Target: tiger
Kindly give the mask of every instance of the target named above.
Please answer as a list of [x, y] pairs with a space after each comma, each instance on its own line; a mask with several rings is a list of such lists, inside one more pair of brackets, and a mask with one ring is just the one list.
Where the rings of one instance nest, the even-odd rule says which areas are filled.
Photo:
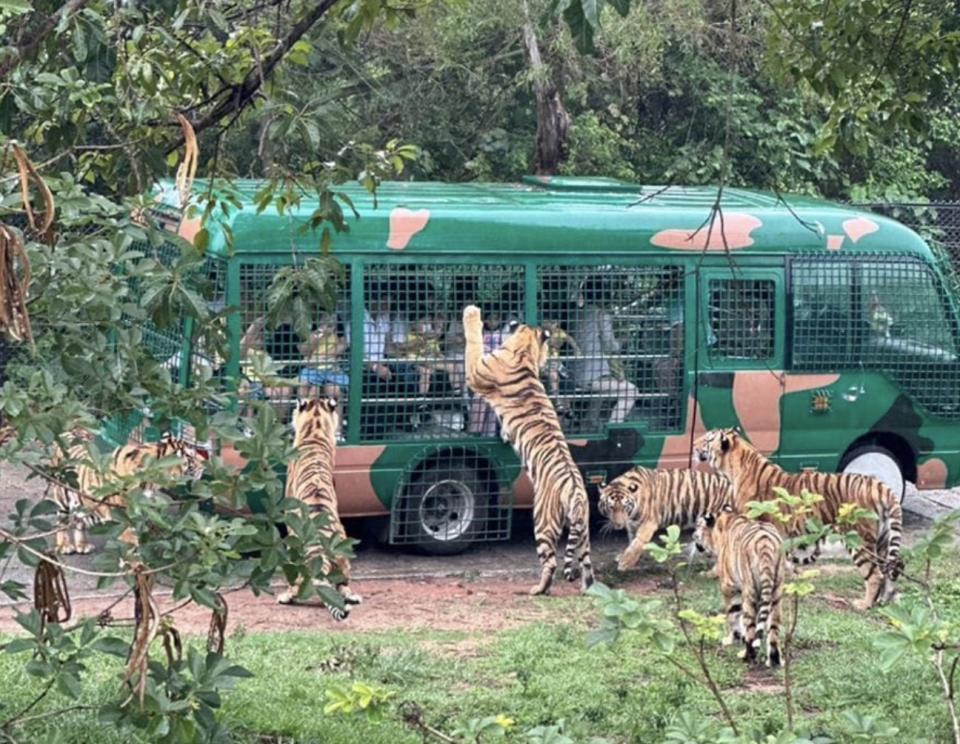
[[[891, 490], [879, 480], [865, 475], [849, 473], [840, 474], [812, 472], [788, 473], [767, 459], [732, 428], [708, 431], [695, 442], [699, 459], [730, 480], [736, 511], [745, 511], [748, 502], [774, 499], [773, 487], [781, 487], [791, 494], [798, 495], [804, 490], [822, 496], [822, 501], [814, 505], [812, 516], [825, 525], [834, 524], [844, 502], [876, 513], [877, 520], [862, 519], [854, 526], [861, 544], [850, 553], [865, 583], [864, 597], [853, 604], [862, 611], [895, 598], [897, 579], [903, 568], [900, 552], [902, 525], [902, 511], [898, 500]], [[784, 536], [792, 538], [805, 534], [805, 526], [801, 517], [786, 524], [776, 522]]]
[[[50, 497], [58, 505], [58, 529], [56, 535], [56, 551], [61, 554], [90, 553], [93, 547], [87, 540], [86, 532], [90, 527], [110, 520], [112, 509], [125, 508], [127, 504], [124, 491], [118, 489], [100, 496], [105, 486], [116, 485], [116, 479], [132, 476], [151, 461], [173, 456], [180, 458], [180, 463], [171, 467], [167, 472], [171, 478], [186, 476], [195, 481], [202, 477], [204, 457], [194, 445], [167, 433], [157, 442], [140, 444], [132, 443], [116, 448], [110, 458], [109, 473], [105, 475], [89, 464], [91, 435], [87, 432], [75, 432], [71, 435], [73, 442], [65, 451], [59, 446], [55, 449], [50, 461], [51, 469], [58, 472], [57, 481], [51, 484]], [[144, 497], [152, 498], [158, 489], [154, 483], [140, 483]], [[128, 528], [121, 536], [121, 540], [135, 545], [136, 539], [133, 530]], [[75, 478], [76, 488], [68, 482], [71, 478]]]
[[487, 354], [483, 353], [483, 327], [480, 309], [471, 305], [463, 310], [465, 341], [465, 372], [469, 389], [486, 400], [500, 420], [502, 438], [516, 450], [533, 485], [534, 493], [533, 509], [536, 550], [541, 566], [540, 581], [528, 592], [532, 595], [548, 594], [557, 568], [557, 552], [564, 527], [569, 530], [562, 574], [569, 582], [581, 577], [581, 590], [586, 591], [593, 583], [593, 570], [590, 557], [589, 504], [583, 477], [573, 459], [563, 434], [557, 414], [540, 379], [540, 373], [549, 356], [549, 331], [520, 324], [511, 324], [511, 333], [499, 348]]
[[658, 531], [675, 524], [682, 529], [693, 528], [698, 517], [707, 512], [717, 513], [724, 506], [732, 503], [732, 490], [728, 481], [720, 475], [693, 470], [654, 470], [642, 467], [636, 467], [607, 484], [600, 485], [598, 509], [614, 529], [627, 529], [630, 544], [618, 558], [618, 570], [625, 571], [637, 564], [646, 546]]
[[[339, 417], [335, 397], [299, 400], [293, 415], [294, 440], [297, 456], [288, 464], [285, 488], [285, 498], [299, 500], [308, 506], [311, 513], [324, 513], [329, 521], [320, 529], [323, 536], [347, 540], [347, 535], [339, 517], [337, 497], [334, 484], [333, 473]], [[346, 620], [352, 607], [361, 603], [362, 598], [350, 590], [351, 563], [348, 557], [341, 556], [331, 561], [324, 557], [322, 568], [324, 575], [328, 576], [336, 570], [338, 583], [335, 588], [344, 599], [344, 608], [326, 604], [331, 616], [338, 621]], [[293, 604], [300, 590], [301, 582], [299, 579], [277, 597], [278, 604]], [[312, 559], [322, 552], [322, 548], [316, 547], [308, 551], [307, 558]], [[315, 586], [331, 586], [327, 580], [315, 580]]]
[[785, 562], [782, 536], [772, 524], [753, 520], [727, 506], [719, 514], [707, 513], [698, 518], [694, 534], [694, 540], [698, 550], [715, 554], [717, 561], [717, 575], [724, 600], [728, 634], [722, 644], [731, 645], [739, 638], [745, 644], [740, 656], [749, 662], [754, 662], [760, 643], [758, 636], [762, 632], [766, 643], [766, 666], [776, 667], [782, 663], [779, 642], [780, 618], [780, 605], [785, 575]]

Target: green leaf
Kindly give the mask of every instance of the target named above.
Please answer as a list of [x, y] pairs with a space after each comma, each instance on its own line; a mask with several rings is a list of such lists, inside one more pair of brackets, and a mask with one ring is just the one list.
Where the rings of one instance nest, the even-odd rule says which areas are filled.
[[594, 42], [594, 27], [585, 16], [582, 4], [575, 0], [564, 10], [563, 15], [578, 51], [583, 54], [591, 54], [595, 51]]
[[99, 638], [92, 644], [91, 648], [98, 651], [122, 658], [126, 658], [130, 647], [130, 643], [119, 638], [107, 636]]
[[82, 688], [80, 682], [73, 674], [66, 672], [61, 672], [57, 679], [57, 685], [59, 690], [67, 696], [75, 700], [79, 698], [82, 692]]
[[630, 0], [606, 0], [617, 12], [620, 16], [625, 18], [629, 14], [630, 6]]
[[33, 10], [32, 5], [28, 0], [0, 0], [0, 10], [6, 10], [21, 14], [29, 12]]

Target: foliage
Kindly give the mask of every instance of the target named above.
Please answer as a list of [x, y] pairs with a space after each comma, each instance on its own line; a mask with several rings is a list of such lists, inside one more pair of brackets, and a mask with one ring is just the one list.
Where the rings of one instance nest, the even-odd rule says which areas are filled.
[[917, 543], [908, 555], [910, 560], [924, 566], [924, 577], [911, 579], [921, 588], [921, 596], [886, 608], [882, 611], [889, 624], [889, 630], [874, 637], [874, 645], [880, 655], [879, 665], [883, 670], [889, 671], [899, 664], [906, 655], [913, 654], [928, 661], [933, 667], [939, 681], [943, 698], [952, 722], [954, 742], [960, 742], [960, 725], [955, 698], [955, 676], [960, 657], [960, 626], [955, 619], [943, 617], [944, 609], [936, 599], [930, 579], [933, 563], [942, 557], [946, 548], [955, 538], [956, 525], [960, 520], [960, 512], [953, 512], [937, 520], [927, 535]]
[[[228, 443], [250, 464], [239, 473], [213, 453], [199, 482], [178, 474], [169, 461], [153, 462], [135, 477], [111, 481], [94, 496], [120, 496], [127, 508], [114, 510], [113, 521], [97, 530], [106, 542], [94, 562], [99, 585], [124, 584], [147, 606], [153, 582], [171, 587], [173, 599], [218, 609], [224, 588], [270, 593], [272, 582], [303, 577], [303, 597], [316, 592], [313, 579], [324, 575], [324, 558], [351, 555], [352, 543], [322, 536], [322, 519], [283, 497], [279, 473], [292, 454], [285, 423], [262, 401], [238, 410], [229, 394], [236, 381], [224, 380], [226, 315], [221, 298], [216, 298], [206, 253], [217, 237], [230, 250], [230, 225], [240, 204], [226, 177], [237, 175], [228, 151], [230, 137], [268, 109], [270, 118], [260, 141], [270, 152], [270, 178], [258, 195], [258, 208], [284, 211], [307, 197], [319, 205], [302, 229], [316, 231], [320, 250], [278, 276], [270, 290], [271, 322], [291, 321], [302, 333], [310, 304], [330, 307], [342, 271], [328, 256], [334, 234], [348, 229], [356, 210], [336, 186], [355, 179], [373, 193], [382, 180], [396, 177], [416, 158], [418, 150], [393, 138], [321, 144], [315, 123], [284, 104], [298, 94], [293, 69], [306, 71], [323, 63], [314, 43], [321, 36], [346, 49], [380, 23], [393, 29], [427, 2], [405, 3], [402, 8], [376, 0], [244, 3], [226, 0], [115, 4], [103, 0], [37, 1], [0, 4], [0, 24], [6, 45], [0, 53], [0, 219], [23, 236], [32, 269], [29, 304], [36, 347], [19, 347], [1, 371], [0, 421], [15, 433], [0, 449], [0, 459], [20, 463], [45, 476], [54, 447], [68, 445], [75, 430], [122, 442], [140, 424], [148, 438], [172, 431], [204, 442]], [[142, 697], [119, 687], [98, 705], [102, 722], [158, 740], [191, 741], [217, 738], [220, 697], [247, 674], [223, 657], [192, 650], [144, 665], [145, 679], [131, 665], [126, 681], [144, 685]], [[68, 625], [41, 621], [35, 613], [20, 618], [30, 635], [7, 648], [24, 652], [24, 670], [46, 682], [40, 700], [56, 689], [74, 698], [85, 688], [89, 665], [100, 653], [127, 655], [131, 641], [115, 634], [112, 619]], [[26, 565], [53, 564], [51, 504], [23, 502], [9, 527], [0, 530], [0, 593], [22, 599], [26, 587], [4, 576], [14, 554]], [[199, 170], [208, 178], [181, 195], [184, 217], [202, 220], [192, 245], [161, 228], [150, 212], [154, 182], [193, 158], [189, 129], [199, 138]], [[6, 157], [13, 141], [21, 143], [49, 187], [55, 200], [55, 234], [39, 235], [32, 229], [15, 167]], [[136, 645], [175, 645], [175, 618], [150, 630], [141, 613]], [[110, 458], [95, 448], [74, 464], [107, 472]], [[0, 725], [12, 734], [34, 703], [22, 710], [4, 709]], [[188, 328], [196, 362], [185, 370], [179, 356]], [[276, 376], [268, 358], [255, 362], [262, 377]], [[142, 481], [152, 481], [158, 495], [145, 497]], [[136, 544], [118, 539], [127, 528], [137, 536]], [[320, 588], [324, 599], [335, 604], [343, 598]], [[281, 529], [296, 535], [283, 541]]]

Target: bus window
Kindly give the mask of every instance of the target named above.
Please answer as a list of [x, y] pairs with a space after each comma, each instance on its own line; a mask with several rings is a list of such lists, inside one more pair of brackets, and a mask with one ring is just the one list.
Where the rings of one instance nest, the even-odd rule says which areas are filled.
[[466, 304], [480, 305], [485, 323], [484, 341], [488, 351], [500, 345], [513, 320], [522, 320], [524, 296], [523, 268], [507, 266], [392, 264], [366, 267], [364, 278], [364, 296], [355, 300], [363, 303], [363, 358], [361, 438], [365, 440], [446, 438], [467, 435], [494, 437], [499, 433], [496, 415], [481, 399], [471, 396], [465, 385], [462, 313]]
[[680, 425], [680, 396], [683, 368], [683, 294], [682, 269], [668, 266], [617, 266], [542, 266], [538, 271], [539, 287], [538, 308], [542, 325], [551, 331], [552, 354], [544, 374], [546, 386], [557, 407], [567, 434], [598, 433], [608, 424], [642, 423], [650, 430], [672, 430]]
[[950, 383], [957, 363], [956, 347], [954, 340], [955, 327], [946, 313], [946, 308], [929, 267], [918, 262], [902, 261], [864, 261], [860, 267], [859, 307], [861, 338], [861, 357], [865, 367], [884, 370], [919, 402], [931, 411], [953, 413], [957, 411], [957, 392]]
[[852, 283], [850, 267], [845, 261], [794, 261], [792, 273], [793, 308], [793, 368], [800, 370], [834, 370], [849, 365], [854, 337], [852, 330]]
[[848, 369], [883, 371], [919, 403], [932, 411], [954, 415], [960, 403], [955, 386], [948, 382], [954, 378], [957, 361], [954, 327], [931, 269], [924, 264], [906, 259], [886, 259], [852, 256], [843, 260], [797, 259], [792, 262], [793, 308], [793, 369], [807, 371], [833, 371]]
[[[277, 271], [282, 267], [256, 263], [242, 263], [239, 268], [239, 301], [242, 335], [240, 342], [240, 367], [241, 379], [239, 390], [241, 399], [268, 400], [282, 422], [289, 421], [297, 397], [330, 396], [338, 399], [341, 421], [341, 438], [348, 413], [349, 371], [345, 334], [349, 318], [348, 292], [349, 268], [339, 288], [337, 307], [329, 309], [312, 308], [309, 312], [309, 333], [305, 338], [295, 331], [293, 317], [278, 318], [274, 324], [268, 321], [267, 291]], [[268, 382], [256, 379], [251, 373], [254, 352], [266, 352], [275, 364], [274, 381]]]
[[707, 343], [710, 359], [761, 360], [772, 359], [775, 348], [775, 305], [776, 293], [774, 281], [766, 279], [711, 279], [709, 283], [709, 323]]

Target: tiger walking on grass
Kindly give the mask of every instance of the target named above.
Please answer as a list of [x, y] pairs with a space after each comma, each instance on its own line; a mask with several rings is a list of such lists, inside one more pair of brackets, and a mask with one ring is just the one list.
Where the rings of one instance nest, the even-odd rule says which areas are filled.
[[564, 527], [569, 530], [563, 570], [565, 579], [572, 582], [579, 574], [584, 592], [594, 582], [590, 555], [589, 506], [583, 478], [571, 455], [554, 408], [540, 379], [540, 373], [549, 356], [549, 332], [519, 324], [498, 349], [484, 356], [482, 313], [476, 306], [467, 306], [463, 313], [465, 340], [465, 369], [467, 383], [473, 392], [483, 397], [499, 417], [503, 439], [511, 444], [518, 453], [534, 488], [534, 526], [537, 554], [541, 564], [540, 580], [529, 592], [534, 595], [548, 594], [557, 565], [557, 554]]
[[698, 549], [716, 555], [716, 571], [725, 604], [728, 632], [723, 645], [730, 645], [739, 638], [745, 645], [740, 657], [754, 663], [760, 644], [759, 635], [763, 634], [766, 645], [766, 666], [779, 666], [781, 662], [779, 641], [780, 621], [780, 606], [784, 579], [785, 565], [780, 534], [772, 525], [756, 521], [727, 509], [718, 515], [707, 514], [698, 518], [694, 538]]
[[[822, 501], [814, 505], [812, 516], [825, 525], [836, 524], [842, 506], [848, 503], [874, 513], [878, 519], [861, 519], [854, 525], [861, 544], [850, 553], [865, 583], [864, 598], [854, 603], [858, 609], [868, 609], [876, 604], [891, 601], [896, 593], [895, 583], [904, 565], [899, 555], [902, 529], [902, 512], [898, 499], [886, 485], [872, 477], [850, 473], [839, 474], [814, 472], [788, 473], [767, 459], [733, 429], [707, 431], [696, 443], [699, 459], [710, 464], [714, 470], [729, 479], [733, 492], [735, 510], [744, 512], [749, 501], [766, 501], [775, 498], [773, 487], [781, 487], [794, 496], [806, 491], [822, 496]], [[785, 525], [776, 523], [786, 538], [805, 535], [805, 520], [797, 517]]]
[[[286, 498], [299, 500], [308, 506], [311, 514], [326, 514], [327, 522], [320, 532], [326, 537], [334, 536], [342, 540], [348, 539], [339, 516], [337, 497], [334, 485], [333, 474], [339, 418], [336, 399], [330, 398], [299, 401], [293, 415], [294, 440], [297, 456], [288, 464], [285, 491]], [[324, 555], [322, 569], [324, 575], [337, 574], [335, 588], [343, 598], [344, 608], [327, 604], [330, 613], [337, 621], [346, 619], [352, 607], [361, 603], [362, 598], [350, 591], [351, 561], [345, 556], [339, 556], [331, 561]], [[294, 602], [302, 586], [299, 579], [276, 598], [280, 604], [290, 604]], [[323, 551], [319, 548], [313, 548], [306, 557], [311, 560]], [[315, 586], [331, 586], [330, 581], [317, 579]]]

